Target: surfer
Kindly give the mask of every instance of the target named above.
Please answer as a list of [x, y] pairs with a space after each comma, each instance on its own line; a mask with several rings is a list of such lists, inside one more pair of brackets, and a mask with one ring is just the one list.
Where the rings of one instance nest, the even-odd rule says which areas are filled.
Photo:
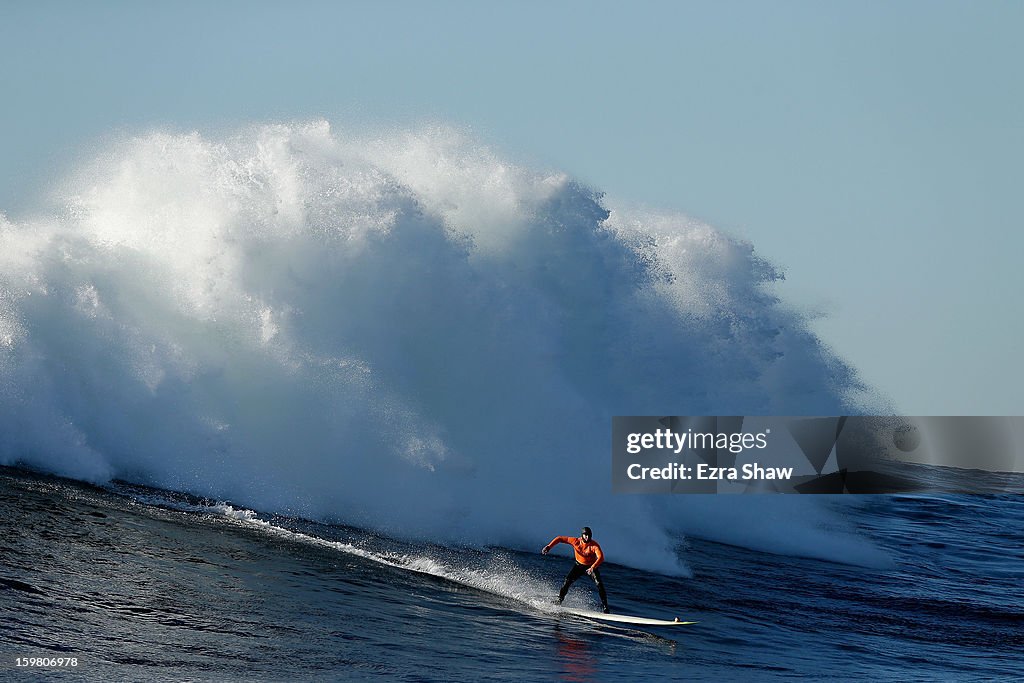
[[571, 585], [585, 573], [593, 579], [597, 587], [602, 604], [602, 611], [607, 614], [609, 610], [606, 593], [598, 569], [599, 565], [603, 563], [604, 557], [601, 547], [596, 541], [592, 540], [592, 530], [588, 527], [583, 527], [580, 537], [558, 536], [542, 549], [542, 554], [547, 554], [552, 548], [560, 543], [566, 543], [573, 547], [575, 555], [575, 563], [566, 576], [559, 593], [558, 604], [561, 604]]

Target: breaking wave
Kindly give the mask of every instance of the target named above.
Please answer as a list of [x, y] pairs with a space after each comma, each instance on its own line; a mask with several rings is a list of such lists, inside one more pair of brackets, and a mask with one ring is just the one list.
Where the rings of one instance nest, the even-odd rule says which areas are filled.
[[[442, 128], [357, 137], [318, 123], [256, 126], [223, 138], [155, 132], [119, 141], [64, 183], [55, 206], [15, 220], [0, 215], [0, 464], [20, 464], [97, 483], [117, 479], [239, 502], [255, 509], [360, 525], [402, 537], [531, 548], [588, 523], [620, 562], [664, 572], [685, 572], [676, 549], [682, 530], [743, 545], [768, 533], [770, 501], [752, 502], [740, 536], [735, 531], [746, 502], [721, 522], [706, 508], [720, 502], [610, 495], [610, 416], [618, 414], [846, 414], [865, 388], [774, 293], [779, 273], [747, 243], [683, 216], [619, 208], [564, 174], [518, 168], [458, 131]], [[865, 542], [836, 542], [830, 529], [790, 514], [776, 551], [857, 562]]]

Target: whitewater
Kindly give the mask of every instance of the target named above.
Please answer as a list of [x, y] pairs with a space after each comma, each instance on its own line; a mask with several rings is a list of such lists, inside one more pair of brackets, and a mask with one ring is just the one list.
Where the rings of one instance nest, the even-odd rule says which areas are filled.
[[[517, 167], [461, 131], [442, 127], [357, 136], [316, 123], [255, 126], [222, 137], [155, 131], [114, 141], [54, 188], [52, 205], [17, 219], [0, 218], [0, 464], [17, 464], [96, 483], [117, 479], [242, 503], [257, 510], [359, 525], [399, 537], [526, 548], [565, 524], [597, 526], [633, 566], [686, 573], [675, 548], [683, 530], [739, 542], [733, 519], [709, 523], [705, 503], [609, 496], [609, 418], [616, 414], [847, 414], [865, 392], [854, 373], [809, 331], [805, 318], [779, 301], [772, 286], [781, 276], [751, 245], [683, 216], [616, 207], [568, 175]], [[784, 552], [862, 556], [862, 549], [821, 530], [802, 509], [773, 502], [769, 522], [759, 508], [742, 527], [749, 541]]]

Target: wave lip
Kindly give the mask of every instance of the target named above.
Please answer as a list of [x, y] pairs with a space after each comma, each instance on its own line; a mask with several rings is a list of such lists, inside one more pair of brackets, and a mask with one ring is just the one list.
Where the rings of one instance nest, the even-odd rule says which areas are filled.
[[608, 419], [613, 414], [848, 414], [860, 386], [853, 371], [828, 351], [767, 286], [780, 276], [747, 244], [685, 217], [613, 207], [598, 193], [564, 175], [515, 167], [456, 131], [441, 128], [373, 137], [348, 136], [318, 123], [256, 126], [224, 138], [156, 132], [122, 140], [67, 181], [59, 210], [16, 222], [0, 219], [0, 464], [20, 463], [93, 482], [119, 479], [241, 502], [249, 507], [315, 519], [337, 519], [400, 536], [526, 548], [587, 523], [622, 550], [627, 563], [668, 572], [686, 572], [676, 553], [677, 530], [648, 499], [609, 496]]

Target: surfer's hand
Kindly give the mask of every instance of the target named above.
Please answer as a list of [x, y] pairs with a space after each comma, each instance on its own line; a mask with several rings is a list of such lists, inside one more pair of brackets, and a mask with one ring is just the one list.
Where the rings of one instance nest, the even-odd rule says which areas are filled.
[[548, 554], [549, 550], [549, 548], [548, 547], [544, 547], [543, 549], [542, 547], [541, 553], [545, 555]]
[[588, 568], [586, 572], [588, 576], [592, 576], [593, 574], [594, 569], [591, 567], [592, 568]]

